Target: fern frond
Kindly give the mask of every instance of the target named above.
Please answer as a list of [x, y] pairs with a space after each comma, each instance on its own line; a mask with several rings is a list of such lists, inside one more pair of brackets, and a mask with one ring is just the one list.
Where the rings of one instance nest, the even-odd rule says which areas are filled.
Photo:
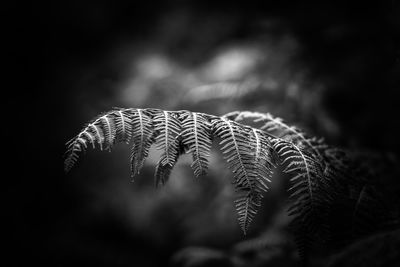
[[130, 111], [125, 109], [116, 109], [114, 113], [115, 114], [114, 119], [115, 119], [116, 137], [116, 142], [122, 142], [129, 143], [132, 137], [132, 115]]
[[236, 111], [224, 115], [224, 117], [234, 120], [239, 122], [245, 120], [251, 120], [255, 123], [263, 123], [258, 128], [268, 133], [274, 134], [277, 137], [291, 142], [298, 146], [304, 146], [312, 151], [321, 163], [324, 164], [323, 157], [319, 148], [320, 143], [318, 139], [314, 138], [310, 138], [300, 129], [294, 126], [290, 126], [284, 122], [284, 120], [278, 117], [274, 117], [269, 113], [263, 113], [247, 111]]
[[253, 171], [255, 171], [257, 178], [256, 180], [257, 188], [265, 192], [269, 189], [268, 185], [271, 181], [272, 174], [275, 167], [274, 160], [272, 157], [272, 152], [273, 154], [272, 148], [271, 139], [267, 136], [261, 131], [253, 128], [251, 131], [251, 139], [250, 144], [254, 153], [254, 166]]
[[[275, 141], [274, 146], [275, 150], [281, 160], [281, 164], [285, 167], [283, 171], [285, 173], [292, 174], [291, 181], [292, 185], [289, 189], [290, 197], [298, 203], [301, 201], [309, 202], [311, 208], [315, 200], [314, 193], [317, 188], [317, 180], [320, 173], [318, 173], [317, 163], [312, 158], [305, 154], [305, 151], [287, 141]], [[301, 213], [301, 207], [295, 207], [297, 206], [291, 208], [289, 215], [297, 215]]]
[[[77, 161], [80, 153], [86, 151], [89, 146], [103, 148], [110, 150], [114, 144], [119, 142], [132, 143], [131, 156], [131, 172], [133, 176], [139, 173], [149, 153], [150, 147], [155, 143], [157, 149], [162, 151], [154, 173], [156, 185], [165, 184], [180, 155], [186, 152], [191, 153], [193, 161], [191, 167], [196, 177], [206, 174], [208, 167], [208, 162], [213, 138], [218, 137], [221, 151], [229, 169], [233, 172], [233, 183], [238, 196], [235, 202], [240, 228], [246, 233], [260, 206], [263, 195], [269, 188], [272, 174], [278, 159], [284, 170], [290, 177], [290, 186], [289, 190], [291, 202], [289, 214], [294, 217], [293, 222], [296, 226], [300, 252], [304, 255], [317, 236], [324, 238], [323, 232], [326, 225], [325, 215], [333, 199], [337, 199], [344, 195], [351, 200], [350, 192], [359, 190], [358, 182], [346, 189], [338, 186], [348, 177], [353, 177], [348, 172], [349, 166], [343, 158], [342, 151], [330, 148], [321, 140], [309, 137], [300, 130], [285, 123], [280, 119], [267, 114], [252, 112], [234, 112], [221, 117], [187, 111], [167, 111], [156, 109], [135, 109], [117, 109], [103, 114], [86, 125], [79, 134], [67, 143], [67, 157], [65, 161], [65, 170], [68, 171]], [[247, 119], [262, 124], [259, 129], [239, 123]], [[366, 198], [361, 198], [354, 214], [359, 214]]]
[[178, 150], [175, 139], [181, 132], [181, 123], [174, 113], [169, 111], [157, 111], [153, 118], [154, 129], [157, 133], [155, 144], [157, 149], [163, 151], [163, 155], [161, 158], [163, 165], [169, 164], [173, 164], [177, 156]]
[[102, 116], [99, 118], [102, 124], [103, 133], [105, 141], [104, 143], [106, 144], [106, 149], [111, 150], [112, 147], [114, 143], [114, 141], [116, 134], [116, 129], [114, 119], [114, 113], [109, 113], [111, 114], [106, 114]]
[[328, 205], [329, 195], [326, 193], [322, 182], [321, 184], [322, 174], [322, 170], [319, 162], [318, 162], [302, 148], [299, 147], [290, 142], [282, 140], [274, 140], [274, 149], [280, 159], [281, 163], [284, 168], [283, 173], [289, 173], [291, 185], [288, 190], [290, 194], [289, 197], [292, 203], [288, 211], [290, 216], [294, 217], [292, 225], [296, 226], [296, 238], [299, 248], [300, 255], [304, 260], [309, 248], [316, 238], [318, 232], [320, 239], [327, 234], [319, 234], [321, 231], [326, 232], [326, 224], [325, 219]]
[[161, 185], [165, 185], [169, 179], [170, 175], [170, 174], [178, 159], [180, 155], [185, 153], [185, 147], [183, 143], [182, 144], [182, 139], [181, 135], [178, 135], [175, 139], [173, 143], [169, 145], [168, 151], [170, 151], [174, 149], [176, 149], [177, 150], [173, 153], [174, 157], [172, 160], [168, 161], [165, 160], [166, 156], [166, 152], [164, 151], [161, 156], [156, 166], [155, 171], [154, 178], [155, 176], [155, 186], [158, 187], [161, 183]]
[[275, 152], [282, 158], [282, 162], [286, 167], [285, 172], [289, 173], [292, 185], [289, 189], [290, 196], [292, 204], [289, 210], [289, 214], [294, 216], [292, 225], [296, 225], [301, 228], [308, 227], [296, 232], [305, 232], [310, 233], [308, 237], [297, 235], [297, 240], [300, 253], [304, 259], [309, 247], [313, 242], [311, 235], [315, 235], [318, 230], [319, 240], [326, 241], [329, 237], [329, 232], [327, 219], [329, 210], [332, 206], [332, 202], [340, 196], [342, 191], [342, 177], [348, 177], [346, 174], [348, 170], [345, 166], [345, 162], [342, 157], [343, 155], [339, 149], [335, 150], [337, 156], [336, 160], [343, 160], [342, 165], [336, 164], [330, 156], [334, 154], [330, 147], [321, 139], [310, 137], [301, 130], [296, 127], [287, 125], [281, 118], [275, 117], [268, 113], [264, 113], [244, 111], [238, 111], [229, 113], [223, 116], [239, 122], [249, 121], [254, 124], [259, 128], [272, 136], [277, 137], [272, 139], [276, 144], [285, 144], [284, 140], [289, 143], [285, 150], [279, 151], [279, 145], [274, 148]]
[[[110, 151], [115, 142], [126, 141], [131, 134], [131, 129], [129, 116], [127, 114], [125, 108], [108, 112], [101, 115], [97, 118], [93, 120], [84, 127], [79, 134], [67, 143], [67, 156], [65, 162], [65, 171], [67, 172], [74, 166], [78, 159], [81, 152], [85, 152], [90, 144], [94, 149], [97, 144], [102, 151], [104, 147]], [[124, 119], [120, 119], [122, 115]]]
[[208, 164], [208, 158], [210, 154], [212, 140], [211, 129], [211, 125], [209, 121], [202, 114], [193, 112], [194, 113], [188, 113], [183, 120], [182, 125], [182, 143], [189, 148], [189, 152], [192, 154], [193, 162], [190, 167], [192, 168], [196, 177], [207, 174]]
[[[71, 168], [75, 165], [78, 160], [80, 152], [84, 152], [87, 148], [87, 144], [88, 140], [80, 137], [76, 137], [67, 142], [67, 149], [66, 154], [67, 156], [64, 163], [64, 168], [65, 172], [69, 172]], [[88, 135], [88, 139], [89, 138], [92, 138], [91, 135]], [[91, 139], [90, 140], [94, 145], [94, 141]]]
[[322, 172], [319, 176], [320, 183], [327, 187], [326, 191], [331, 194], [335, 193], [334, 187], [338, 185], [339, 176], [344, 177], [347, 170], [345, 152], [339, 149], [327, 146], [323, 140], [314, 137], [310, 137], [300, 129], [296, 127], [287, 125], [281, 118], [275, 117], [268, 113], [264, 113], [245, 111], [234, 111], [223, 116], [239, 122], [248, 120], [259, 125], [256, 127], [278, 140], [282, 139], [292, 143], [296, 147], [304, 151], [307, 151], [307, 155], [313, 159], [322, 168]]
[[152, 114], [148, 110], [144, 109], [131, 109], [130, 111], [131, 121], [131, 125], [127, 127], [132, 128], [131, 133], [132, 145], [130, 157], [131, 167], [131, 176], [132, 178], [139, 173], [144, 164], [145, 159], [148, 157], [150, 147], [155, 141], [155, 137], [156, 133], [153, 125]]
[[238, 216], [238, 221], [240, 226], [242, 230], [245, 235], [258, 210], [261, 205], [261, 195], [243, 188], [238, 189], [239, 197], [235, 201], [235, 205]]
[[326, 184], [327, 190], [332, 198], [334, 199], [333, 202], [337, 200], [340, 201], [338, 198], [343, 198], [343, 195], [347, 195], [348, 186], [353, 182], [353, 176], [350, 165], [350, 160], [347, 154], [344, 150], [338, 148], [332, 147], [325, 145], [324, 147], [320, 146], [323, 158], [325, 164], [323, 172], [323, 180]]
[[222, 152], [227, 162], [229, 167], [235, 174], [235, 183], [251, 188], [252, 186], [250, 176], [249, 169], [251, 169], [251, 160], [253, 156], [252, 150], [249, 141], [250, 138], [249, 133], [237, 124], [234, 122], [223, 118], [221, 119], [217, 119], [212, 122], [213, 134], [214, 134], [221, 139], [220, 143]]
[[[234, 179], [233, 183], [240, 196], [235, 202], [238, 214], [239, 224], [245, 234], [248, 229], [248, 227], [257, 212], [258, 208], [261, 204], [262, 192], [268, 190], [267, 183], [269, 180], [269, 169], [263, 167], [258, 169], [264, 160], [268, 160], [267, 153], [265, 147], [268, 143], [261, 132], [251, 131], [247, 128], [225, 118], [217, 118], [212, 121], [213, 134], [221, 139], [220, 144], [222, 152], [229, 168], [234, 174]], [[251, 134], [255, 135], [252, 138]]]

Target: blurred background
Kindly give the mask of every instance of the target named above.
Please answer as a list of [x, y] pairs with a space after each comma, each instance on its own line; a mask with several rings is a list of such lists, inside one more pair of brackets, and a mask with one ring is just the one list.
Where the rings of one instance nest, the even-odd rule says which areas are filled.
[[[298, 259], [291, 236], [287, 229], [289, 219], [286, 215], [286, 180], [274, 176], [273, 185], [247, 235], [243, 236], [236, 219], [230, 175], [216, 149], [211, 155], [209, 175], [195, 180], [190, 168], [190, 156], [182, 157], [172, 173], [170, 182], [164, 187], [155, 189], [153, 175], [158, 153], [152, 150], [141, 175], [131, 183], [129, 169], [129, 145], [117, 145], [111, 153], [90, 150], [69, 174], [63, 174], [63, 157], [66, 142], [79, 132], [85, 123], [100, 113], [116, 107], [151, 107], [170, 110], [185, 109], [219, 115], [238, 109], [272, 113], [316, 136], [324, 137], [330, 145], [376, 153], [384, 157], [394, 169], [398, 164], [400, 145], [398, 134], [400, 54], [400, 6], [398, 1], [390, 0], [350, 5], [346, 3], [292, 4], [286, 1], [198, 1], [194, 0], [146, 1], [63, 1], [17, 2], [6, 8], [6, 26], [9, 31], [4, 52], [12, 61], [6, 66], [13, 74], [6, 77], [4, 139], [8, 172], [4, 172], [6, 234], [7, 260], [14, 265], [37, 263], [54, 266], [74, 266], [78, 264], [102, 266], [264, 266], [296, 266]], [[399, 176], [388, 185], [394, 191], [399, 189]]]

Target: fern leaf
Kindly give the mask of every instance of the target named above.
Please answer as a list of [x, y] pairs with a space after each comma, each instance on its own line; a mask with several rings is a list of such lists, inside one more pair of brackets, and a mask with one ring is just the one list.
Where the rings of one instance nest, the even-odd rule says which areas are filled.
[[168, 164], [173, 165], [177, 156], [178, 150], [177, 144], [174, 139], [180, 134], [181, 130], [181, 126], [179, 120], [173, 112], [167, 111], [157, 111], [153, 118], [154, 129], [157, 133], [156, 140], [155, 139], [156, 148], [164, 152], [161, 158], [163, 166]]
[[251, 139], [251, 132], [247, 128], [225, 118], [215, 118], [212, 123], [213, 133], [221, 139], [220, 143], [222, 152], [229, 168], [234, 174], [234, 185], [240, 196], [235, 202], [238, 215], [239, 224], [242, 230], [245, 234], [257, 211], [259, 206], [261, 205], [262, 191], [266, 191], [267, 187], [265, 181], [268, 181], [268, 176], [264, 176], [262, 180], [259, 176], [265, 169], [258, 170], [257, 168], [265, 151], [262, 146], [267, 143], [263, 140], [264, 144], [261, 143], [261, 134], [257, 133]]
[[154, 128], [156, 135], [155, 141], [157, 149], [161, 150], [162, 153], [156, 167], [155, 175], [155, 185], [164, 184], [166, 183], [169, 177], [170, 173], [174, 166], [180, 154], [180, 147], [181, 139], [180, 135], [181, 131], [181, 127], [179, 119], [179, 112], [176, 113], [168, 111], [156, 110], [153, 119]]
[[161, 185], [165, 185], [169, 179], [170, 175], [170, 174], [178, 159], [180, 155], [185, 153], [185, 147], [182, 143], [182, 139], [181, 135], [178, 135], [175, 139], [173, 143], [169, 145], [168, 151], [172, 151], [170, 150], [175, 149], [177, 150], [173, 153], [174, 157], [171, 161], [167, 161], [165, 160], [166, 156], [166, 152], [164, 151], [161, 156], [156, 166], [155, 171], [154, 178], [155, 176], [155, 186], [158, 187], [161, 183]]
[[303, 149], [289, 142], [282, 140], [274, 140], [274, 147], [276, 152], [280, 158], [281, 163], [284, 167], [284, 172], [289, 174], [291, 183], [289, 190], [290, 195], [289, 197], [292, 203], [288, 211], [290, 216], [294, 217], [292, 224], [296, 229], [296, 240], [299, 247], [300, 256], [305, 259], [311, 244], [315, 241], [317, 236], [321, 238], [327, 234], [319, 235], [319, 232], [326, 232], [326, 222], [324, 221], [327, 209], [327, 196], [320, 182], [322, 175], [320, 163], [318, 162]]
[[68, 172], [75, 165], [78, 160], [79, 156], [80, 153], [85, 151], [87, 147], [87, 139], [81, 138], [80, 136], [72, 139], [68, 142], [67, 143], [67, 150], [66, 154], [67, 156], [64, 163], [64, 168], [65, 172]]
[[132, 115], [130, 111], [128, 110], [122, 109], [118, 109], [114, 111], [114, 115], [116, 131], [116, 142], [122, 142], [129, 143], [132, 137]]
[[88, 125], [88, 127], [87, 131], [93, 133], [95, 141], [97, 142], [100, 148], [100, 150], [103, 150], [104, 141], [105, 141], [103, 132], [101, 127], [102, 127], [101, 122], [97, 119], [96, 121]]
[[261, 131], [253, 128], [251, 131], [251, 139], [250, 144], [254, 153], [254, 168], [252, 169], [255, 173], [256, 177], [256, 186], [257, 190], [265, 192], [269, 189], [268, 185], [271, 181], [272, 174], [275, 167], [274, 161], [272, 158], [272, 146], [270, 138], [268, 137]]
[[182, 123], [182, 143], [188, 147], [190, 153], [192, 154], [193, 162], [190, 167], [192, 168], [196, 177], [198, 177], [206, 174], [208, 167], [208, 158], [210, 155], [211, 146], [212, 142], [211, 130], [211, 126], [209, 122], [202, 114], [198, 113], [194, 113], [188, 112], [188, 113]]
[[261, 198], [260, 194], [257, 194], [253, 192], [242, 189], [239, 189], [239, 195], [241, 192], [241, 196], [239, 196], [239, 198], [235, 200], [235, 205], [238, 215], [238, 221], [240, 226], [242, 230], [245, 235], [251, 222], [252, 222], [254, 218], [257, 213], [258, 209], [261, 205]]
[[151, 145], [154, 143], [155, 139], [154, 137], [156, 134], [154, 130], [152, 118], [150, 113], [145, 109], [130, 109], [131, 119], [131, 127], [132, 131], [131, 137], [132, 141], [132, 145], [130, 157], [131, 167], [131, 176], [132, 178], [139, 173], [144, 164], [145, 160], [148, 156]]
[[103, 134], [105, 140], [106, 148], [107, 150], [108, 148], [109, 152], [114, 144], [114, 140], [116, 135], [116, 131], [114, 119], [114, 115], [113, 113], [109, 113], [102, 116], [99, 119], [102, 124]]
[[236, 121], [242, 121], [248, 119], [253, 120], [254, 123], [264, 123], [260, 126], [258, 128], [268, 133], [273, 134], [278, 138], [284, 139], [293, 143], [298, 146], [304, 146], [311, 149], [316, 158], [324, 165], [323, 157], [320, 151], [317, 146], [319, 144], [317, 139], [307, 137], [303, 131], [296, 127], [290, 126], [284, 122], [281, 118], [272, 116], [270, 113], [264, 113], [245, 111], [239, 112], [232, 112], [223, 116]]
[[123, 122], [117, 119], [116, 112], [120, 112], [125, 113], [125, 110], [120, 110], [116, 111], [111, 111], [101, 115], [87, 124], [79, 134], [67, 143], [67, 156], [64, 165], [66, 173], [73, 167], [78, 160], [80, 153], [86, 151], [89, 144], [94, 148], [98, 145], [101, 150], [104, 148], [110, 150], [116, 141], [124, 140], [123, 136], [129, 136], [131, 128], [129, 119], [127, 118]]

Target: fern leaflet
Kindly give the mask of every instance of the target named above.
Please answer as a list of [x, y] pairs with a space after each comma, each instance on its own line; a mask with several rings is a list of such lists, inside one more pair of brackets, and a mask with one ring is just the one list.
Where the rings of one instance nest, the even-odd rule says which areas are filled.
[[[260, 176], [268, 171], [263, 168], [257, 169], [262, 156], [261, 151], [262, 147], [260, 133], [255, 134], [255, 139], [259, 141], [255, 143], [256, 151], [252, 146], [250, 141], [250, 130], [236, 123], [225, 118], [213, 119], [213, 132], [220, 140], [221, 150], [228, 165], [234, 174], [234, 185], [240, 196], [235, 202], [239, 217], [238, 216], [239, 223], [244, 233], [248, 230], [248, 227], [257, 212], [258, 208], [261, 204], [262, 192], [268, 190], [265, 181], [270, 181], [267, 175], [261, 179]], [[265, 141], [263, 145], [267, 145]]]
[[130, 120], [131, 124], [126, 123], [128, 129], [132, 129], [132, 145], [130, 158], [131, 166], [131, 176], [132, 178], [139, 173], [143, 165], [145, 160], [148, 156], [150, 147], [155, 141], [154, 137], [156, 134], [154, 130], [152, 118], [151, 113], [146, 110], [142, 109], [133, 109], [129, 111], [133, 119]]
[[189, 152], [192, 154], [193, 160], [191, 167], [193, 170], [196, 177], [206, 174], [208, 167], [208, 158], [210, 154], [212, 140], [211, 131], [211, 125], [207, 119], [201, 114], [197, 113], [187, 113], [182, 123], [182, 143], [189, 148]]

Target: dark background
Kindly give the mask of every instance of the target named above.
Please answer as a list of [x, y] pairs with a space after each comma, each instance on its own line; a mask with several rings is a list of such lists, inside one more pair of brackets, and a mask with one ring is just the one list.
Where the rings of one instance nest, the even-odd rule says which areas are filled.
[[[203, 207], [201, 199], [216, 198], [225, 186], [211, 179], [199, 187], [195, 181], [165, 189], [172, 197], [152, 188], [152, 165], [145, 169], [138, 182], [133, 184], [129, 182], [128, 149], [118, 147], [114, 153], [91, 152], [71, 174], [63, 174], [64, 143], [77, 134], [83, 124], [98, 114], [115, 106], [148, 107], [200, 110], [218, 115], [238, 108], [252, 110], [276, 112], [292, 123], [299, 123], [313, 132], [324, 136], [335, 145], [360, 148], [385, 154], [396, 160], [400, 150], [398, 133], [400, 54], [400, 11], [398, 1], [380, 1], [351, 5], [347, 3], [325, 4], [293, 4], [286, 1], [51, 1], [15, 2], [6, 12], [4, 27], [9, 35], [3, 42], [10, 46], [2, 51], [11, 59], [3, 89], [5, 102], [3, 131], [7, 172], [2, 175], [5, 186], [4, 215], [7, 253], [6, 260], [17, 265], [39, 263], [55, 266], [72, 266], [79, 263], [100, 266], [160, 266], [171, 261], [171, 256], [184, 247], [198, 245], [224, 249], [243, 238], [236, 224], [230, 201], [223, 210], [231, 212], [221, 222], [229, 221], [227, 231], [216, 218], [214, 229], [211, 219], [202, 213], [214, 214], [214, 206]], [[216, 109], [214, 105], [197, 106], [174, 101], [178, 93], [188, 89], [180, 82], [181, 72], [196, 73], [229, 45], [242, 44], [264, 44], [265, 38], [273, 41], [266, 46], [286, 60], [282, 68], [288, 67], [292, 74], [304, 69], [306, 80], [299, 88], [312, 93], [317, 83], [324, 87], [317, 95], [318, 106], [301, 114], [327, 114], [321, 121], [332, 121], [334, 127], [318, 127], [320, 120], [296, 117], [288, 105], [292, 102], [261, 103], [251, 97], [243, 102], [216, 102], [225, 108]], [[149, 93], [143, 93], [136, 87], [131, 99], [124, 98], [125, 86], [138, 73], [129, 69], [144, 56], [157, 56], [153, 66], [158, 66], [158, 58], [165, 59], [176, 67], [172, 77], [162, 80], [162, 85], [152, 76], [151, 86], [144, 76], [143, 80]], [[285, 49], [279, 49], [287, 36], [296, 46], [288, 61]], [[179, 186], [191, 188], [199, 199], [191, 199], [185, 207], [186, 193], [181, 196]], [[189, 171], [183, 167], [180, 179], [193, 180]], [[250, 236], [256, 236], [262, 226], [256, 226]], [[218, 167], [213, 168], [210, 175], [218, 177]], [[156, 200], [146, 202], [146, 193]], [[266, 214], [258, 224], [270, 220]], [[275, 70], [272, 62], [265, 72]], [[227, 201], [223, 198], [216, 207]], [[298, 109], [306, 109], [302, 103]]]

